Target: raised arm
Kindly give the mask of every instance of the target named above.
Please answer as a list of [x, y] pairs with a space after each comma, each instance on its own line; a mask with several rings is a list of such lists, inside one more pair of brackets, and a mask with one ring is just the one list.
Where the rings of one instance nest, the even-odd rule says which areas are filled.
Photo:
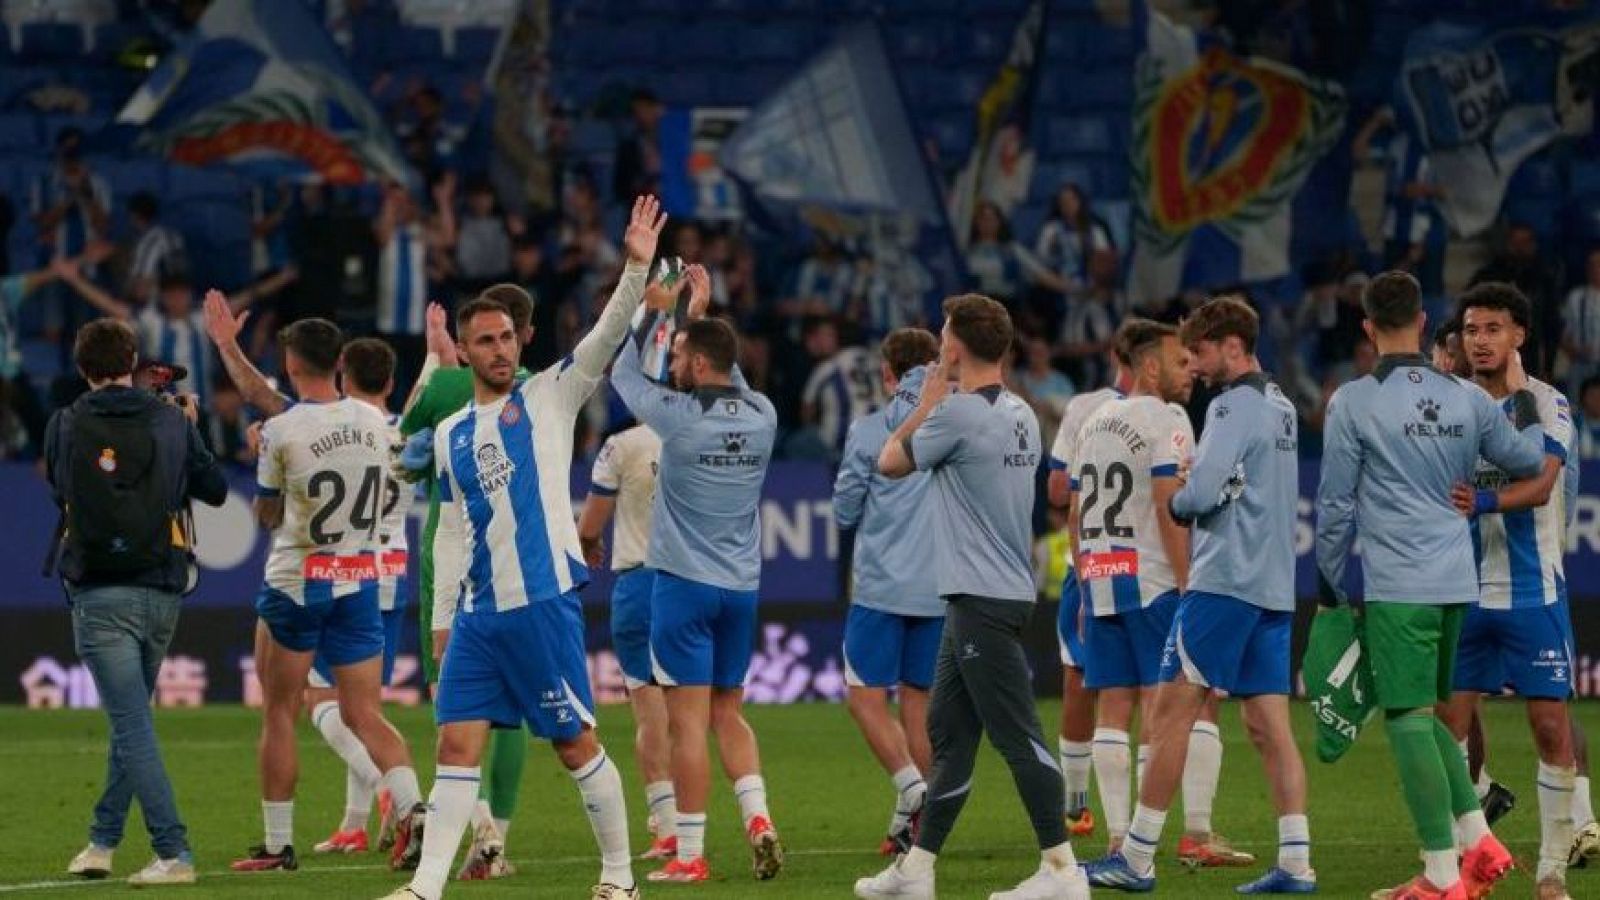
[[238, 335], [249, 315], [248, 311], [235, 314], [227, 298], [222, 292], [213, 289], [208, 291], [204, 299], [203, 309], [207, 333], [217, 349], [229, 378], [238, 389], [244, 400], [268, 418], [281, 414], [289, 405], [289, 399], [273, 389], [265, 377], [253, 364], [238, 343]]
[[629, 332], [629, 325], [643, 297], [649, 270], [666, 217], [655, 198], [647, 196], [636, 199], [624, 239], [628, 259], [620, 280], [599, 321], [579, 343], [570, 357], [545, 372], [553, 374], [556, 392], [568, 412], [575, 413], [589, 397]]
[[68, 260], [59, 259], [52, 263], [51, 271], [58, 277], [73, 288], [80, 296], [107, 316], [124, 320], [132, 320], [134, 312], [130, 305], [116, 298], [89, 279], [83, 276], [76, 259]]
[[227, 298], [231, 311], [236, 314], [241, 313], [261, 299], [269, 297], [279, 292], [297, 279], [299, 274], [296, 266], [290, 265], [280, 269], [261, 281], [235, 293], [231, 298]]
[[1356, 519], [1356, 492], [1361, 478], [1362, 458], [1358, 438], [1350, 418], [1348, 397], [1341, 397], [1342, 391], [1336, 393], [1330, 402], [1324, 437], [1324, 447], [1317, 501], [1315, 540], [1318, 571], [1338, 602], [1345, 602], [1344, 575], [1355, 537]]
[[[931, 468], [952, 452], [961, 435], [946, 422], [938, 424], [923, 437], [919, 446], [915, 446], [917, 433], [944, 401], [949, 392], [948, 369], [942, 359], [927, 376], [916, 408], [893, 432], [878, 456], [878, 471], [891, 479], [902, 478], [916, 470]], [[921, 459], [916, 456], [919, 449], [922, 453]]]

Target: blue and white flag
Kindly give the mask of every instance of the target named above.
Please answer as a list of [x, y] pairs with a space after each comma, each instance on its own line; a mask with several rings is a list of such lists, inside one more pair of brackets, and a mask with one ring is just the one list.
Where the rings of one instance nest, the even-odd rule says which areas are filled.
[[117, 125], [138, 129], [137, 145], [174, 161], [198, 166], [226, 163], [270, 177], [314, 172], [330, 183], [349, 184], [382, 177], [412, 184], [413, 178], [384, 120], [363, 89], [352, 79], [335, 43], [303, 3], [280, 0], [214, 0], [189, 37], [168, 55], [118, 114]]
[[1471, 237], [1490, 226], [1498, 214], [1509, 180], [1523, 161], [1560, 136], [1587, 134], [1593, 123], [1593, 94], [1600, 85], [1600, 22], [1566, 29], [1515, 28], [1486, 32], [1482, 28], [1439, 24], [1419, 29], [1409, 38], [1396, 89], [1396, 110], [1415, 139], [1425, 148], [1436, 181], [1447, 189], [1438, 204], [1455, 233]]
[[834, 238], [856, 248], [865, 261], [864, 316], [879, 333], [904, 324], [938, 322], [938, 301], [961, 287], [966, 277], [935, 182], [917, 143], [908, 113], [876, 26], [853, 26], [811, 60], [773, 95], [758, 105], [721, 147], [721, 167], [738, 181], [764, 217], [797, 229], [803, 218], [815, 229], [824, 223]]

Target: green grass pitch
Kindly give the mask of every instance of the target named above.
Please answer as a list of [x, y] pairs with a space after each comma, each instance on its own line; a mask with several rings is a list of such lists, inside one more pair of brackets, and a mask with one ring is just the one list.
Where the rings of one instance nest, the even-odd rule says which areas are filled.
[[[758, 731], [774, 816], [789, 853], [786, 871], [771, 883], [753, 881], [735, 807], [724, 782], [713, 796], [707, 842], [715, 881], [702, 886], [644, 886], [648, 897], [767, 898], [849, 897], [852, 881], [884, 864], [874, 851], [886, 825], [893, 793], [841, 706], [752, 707], [749, 717]], [[376, 854], [317, 858], [308, 851], [335, 824], [343, 804], [343, 769], [314, 733], [303, 728], [296, 838], [303, 865], [297, 873], [232, 874], [226, 863], [261, 838], [254, 756], [257, 716], [245, 708], [160, 711], [157, 725], [203, 878], [197, 887], [142, 892], [198, 897], [376, 898], [405, 881], [382, 866]], [[90, 809], [102, 779], [106, 725], [98, 711], [34, 712], [0, 708], [0, 894], [28, 897], [125, 895], [134, 891], [117, 880], [78, 884], [63, 874], [67, 861], [85, 842]], [[1324, 897], [1355, 898], [1419, 872], [1413, 835], [1380, 728], [1373, 728], [1345, 760], [1331, 767], [1308, 759], [1313, 857]], [[589, 830], [570, 780], [547, 750], [535, 744], [510, 840], [510, 855], [520, 872], [508, 881], [451, 885], [452, 897], [584, 898], [599, 868]], [[1031, 833], [1001, 760], [986, 747], [970, 801], [938, 867], [941, 898], [975, 898], [1014, 884], [1038, 863]], [[1224, 712], [1225, 765], [1214, 817], [1217, 829], [1270, 863], [1276, 843], [1275, 819], [1255, 754], [1230, 703]], [[1499, 830], [1524, 867], [1537, 857], [1538, 827], [1531, 742], [1520, 703], [1496, 702], [1488, 706], [1492, 773], [1516, 792], [1519, 804]], [[1186, 873], [1171, 857], [1182, 814], [1175, 811], [1158, 871], [1160, 895], [1187, 898], [1224, 897], [1263, 868]], [[632, 763], [630, 722], [624, 707], [601, 710], [602, 738], [622, 767], [628, 789], [636, 852], [644, 846], [642, 790]], [[427, 710], [397, 710], [395, 718], [413, 744], [425, 792], [431, 781], [432, 731]], [[149, 860], [148, 844], [136, 812], [116, 861], [116, 877], [128, 875]], [[1573, 897], [1600, 897], [1600, 869], [1571, 873]], [[1501, 887], [1500, 896], [1531, 897], [1532, 879], [1524, 868]], [[1590, 733], [1600, 738], [1600, 707], [1587, 703], [1577, 708]], [[1080, 860], [1103, 852], [1103, 834], [1075, 844]], [[1296, 704], [1302, 748], [1310, 748], [1310, 721], [1303, 704]], [[1058, 706], [1040, 704], [1048, 733]]]

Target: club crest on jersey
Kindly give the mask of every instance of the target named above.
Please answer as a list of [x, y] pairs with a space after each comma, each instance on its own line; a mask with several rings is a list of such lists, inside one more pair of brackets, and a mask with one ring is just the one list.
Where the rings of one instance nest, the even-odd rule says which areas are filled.
[[506, 426], [514, 426], [521, 418], [521, 412], [516, 404], [508, 401], [499, 416], [500, 422]]
[[508, 485], [516, 467], [497, 444], [485, 444], [476, 451], [475, 456], [478, 470], [477, 476], [481, 491], [486, 495], [502, 490]]
[[114, 473], [118, 467], [115, 450], [108, 447], [102, 449], [96, 464], [103, 471], [108, 474]]

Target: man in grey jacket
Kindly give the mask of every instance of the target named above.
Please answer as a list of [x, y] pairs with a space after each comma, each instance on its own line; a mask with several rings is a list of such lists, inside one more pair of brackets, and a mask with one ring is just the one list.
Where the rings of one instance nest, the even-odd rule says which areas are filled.
[[[1345, 566], [1359, 527], [1365, 588], [1366, 649], [1371, 659], [1375, 686], [1405, 796], [1424, 849], [1424, 873], [1395, 892], [1398, 898], [1486, 894], [1512, 867], [1512, 856], [1490, 831], [1456, 740], [1434, 716], [1434, 705], [1451, 697], [1457, 644], [1466, 614], [1480, 594], [1469, 523], [1452, 504], [1452, 490], [1473, 480], [1480, 456], [1517, 480], [1539, 473], [1545, 453], [1536, 400], [1521, 385], [1509, 400], [1516, 428], [1499, 405], [1477, 386], [1435, 370], [1419, 350], [1425, 322], [1418, 283], [1404, 272], [1387, 272], [1372, 281], [1363, 297], [1364, 329], [1382, 356], [1374, 373], [1342, 386], [1330, 400], [1317, 508], [1316, 552], [1320, 574], [1343, 602]], [[1457, 830], [1464, 849], [1458, 865]]]

